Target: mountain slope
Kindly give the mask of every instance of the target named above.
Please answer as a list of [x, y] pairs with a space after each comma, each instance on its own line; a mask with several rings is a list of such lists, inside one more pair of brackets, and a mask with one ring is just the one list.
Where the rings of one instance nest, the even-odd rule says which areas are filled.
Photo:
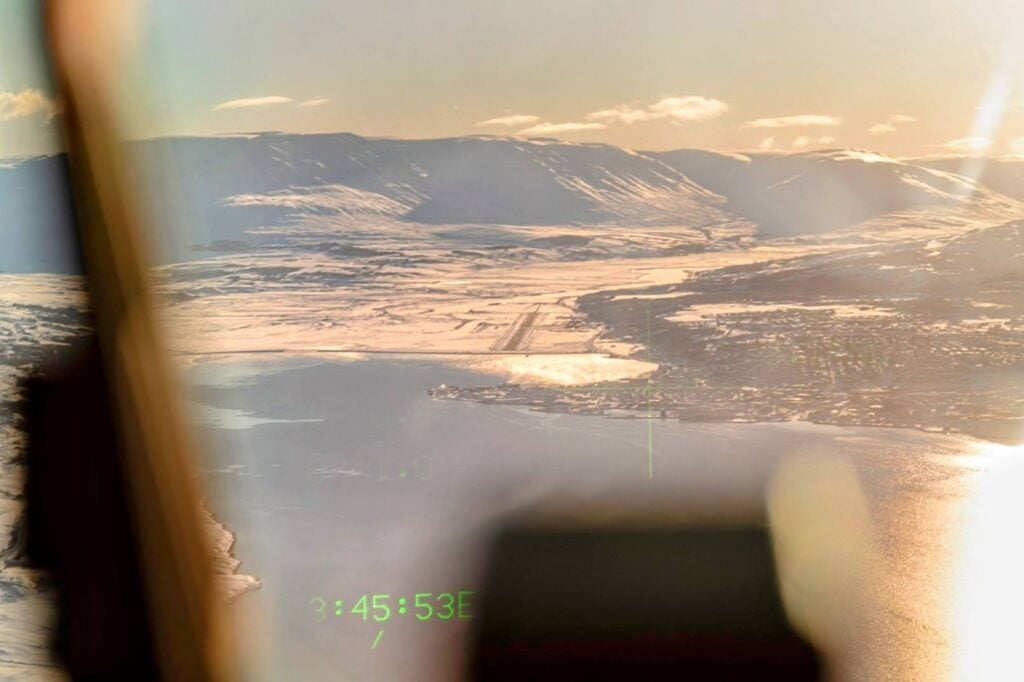
[[[152, 180], [161, 192], [186, 197], [202, 218], [247, 224], [286, 220], [291, 213], [316, 212], [340, 216], [370, 214], [424, 224], [552, 225], [618, 223], [704, 225], [728, 219], [719, 207], [724, 201], [660, 161], [609, 145], [487, 137], [472, 137], [432, 140], [371, 139], [348, 134], [326, 135], [265, 135], [210, 138], [171, 138], [136, 143], [138, 153], [162, 165], [162, 171]], [[321, 200], [308, 187], [330, 197]]]
[[[903, 239], [923, 233], [950, 233], [1004, 222], [1024, 215], [1024, 204], [955, 173], [859, 151], [819, 151], [796, 154], [730, 154], [693, 150], [639, 153], [608, 145], [485, 136], [427, 140], [366, 138], [350, 134], [261, 134], [211, 137], [164, 138], [130, 143], [128, 150], [142, 162], [136, 184], [160, 221], [155, 234], [159, 252], [169, 261], [193, 260], [196, 255], [265, 246], [342, 239], [348, 242], [431, 237], [431, 227], [454, 248], [516, 246], [529, 238], [536, 247], [546, 238], [603, 242], [566, 258], [616, 257], [620, 243], [643, 241], [647, 246], [629, 246], [630, 253], [726, 247], [750, 242], [754, 228], [761, 237], [826, 236], [846, 241]], [[67, 251], [54, 236], [69, 217], [57, 193], [64, 162], [60, 156], [0, 163], [0, 234], [6, 247], [0, 255], [0, 271], [68, 271]], [[1014, 168], [1000, 166], [1002, 174], [990, 174], [1000, 187], [1012, 185]], [[563, 234], [545, 234], [544, 227], [564, 226]]]
[[975, 179], [980, 183], [1000, 193], [1018, 200], [1024, 200], [1024, 159], [1005, 159], [965, 157], [918, 158], [910, 162], [932, 169], [964, 175]]
[[72, 273], [77, 270], [71, 255], [70, 207], [65, 194], [65, 168], [63, 155], [0, 161], [0, 272], [16, 273], [37, 272]]
[[649, 153], [710, 190], [727, 198], [729, 209], [758, 224], [763, 237], [823, 234], [853, 227], [889, 227], [903, 225], [927, 226], [960, 221], [967, 227], [999, 223], [1021, 216], [1022, 207], [1017, 201], [954, 173], [895, 160], [881, 155], [853, 150], [816, 151], [796, 154], [768, 154], [730, 155], [694, 150]]

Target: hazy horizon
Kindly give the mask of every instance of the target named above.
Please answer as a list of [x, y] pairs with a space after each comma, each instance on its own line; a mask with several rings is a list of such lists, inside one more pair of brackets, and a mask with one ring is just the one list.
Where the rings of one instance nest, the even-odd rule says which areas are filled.
[[[599, 140], [579, 140], [563, 137], [485, 133], [480, 132], [422, 137], [366, 134], [348, 130], [318, 131], [251, 130], [224, 132], [165, 134], [127, 139], [127, 143], [139, 143], [163, 140], [188, 139], [249, 138], [265, 135], [300, 136], [325, 136], [350, 135], [369, 140], [386, 140], [420, 142], [439, 141], [472, 138], [535, 142], [554, 142], [559, 144], [608, 146], [639, 153], [659, 153], [677, 151], [697, 151], [723, 155], [771, 154], [776, 155], [792, 155], [847, 151], [878, 155], [897, 161], [910, 162], [918, 160], [965, 159], [982, 159], [1002, 161], [1024, 161], [1024, 153], [1011, 152], [1002, 154], [966, 150], [906, 155], [889, 155], [875, 148], [837, 145], [800, 148], [717, 148], [698, 146], [681, 146], [662, 149], [625, 147], [611, 142]], [[56, 148], [9, 155], [0, 150], [0, 160], [13, 160], [51, 155], [62, 151]]]

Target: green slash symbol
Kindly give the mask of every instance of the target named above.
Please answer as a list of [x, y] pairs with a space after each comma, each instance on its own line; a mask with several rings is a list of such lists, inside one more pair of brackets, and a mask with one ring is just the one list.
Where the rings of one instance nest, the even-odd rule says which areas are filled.
[[383, 634], [383, 629], [380, 629], [372, 645], [371, 646], [371, 650], [377, 649], [376, 648]]

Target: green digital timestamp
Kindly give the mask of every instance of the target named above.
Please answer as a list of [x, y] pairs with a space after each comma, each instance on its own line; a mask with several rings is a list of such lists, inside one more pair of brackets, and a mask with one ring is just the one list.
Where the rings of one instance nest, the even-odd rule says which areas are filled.
[[313, 607], [317, 623], [326, 621], [333, 614], [334, 618], [353, 617], [365, 621], [386, 622], [395, 617], [409, 616], [419, 621], [432, 621], [465, 620], [473, 618], [471, 601], [475, 591], [465, 590], [456, 592], [428, 593], [424, 592], [416, 593], [411, 597], [393, 597], [387, 594], [363, 594], [351, 602], [336, 598], [333, 603], [322, 597], [313, 597], [309, 603]]

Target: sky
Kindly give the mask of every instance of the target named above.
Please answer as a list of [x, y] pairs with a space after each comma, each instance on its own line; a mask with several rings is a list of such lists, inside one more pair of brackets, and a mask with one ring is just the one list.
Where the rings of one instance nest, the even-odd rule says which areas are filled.
[[[778, 0], [377, 0], [370, 2], [327, 0], [136, 0], [136, 54], [124, 64], [126, 121], [133, 137], [283, 130], [291, 132], [352, 132], [363, 135], [420, 138], [480, 134], [546, 136], [584, 142], [605, 142], [639, 150], [693, 147], [725, 150], [863, 148], [901, 157], [959, 153], [1024, 154], [1024, 3], [1014, 0]], [[52, 148], [60, 117], [35, 50], [34, 0], [0, 0], [0, 155], [34, 153]]]

